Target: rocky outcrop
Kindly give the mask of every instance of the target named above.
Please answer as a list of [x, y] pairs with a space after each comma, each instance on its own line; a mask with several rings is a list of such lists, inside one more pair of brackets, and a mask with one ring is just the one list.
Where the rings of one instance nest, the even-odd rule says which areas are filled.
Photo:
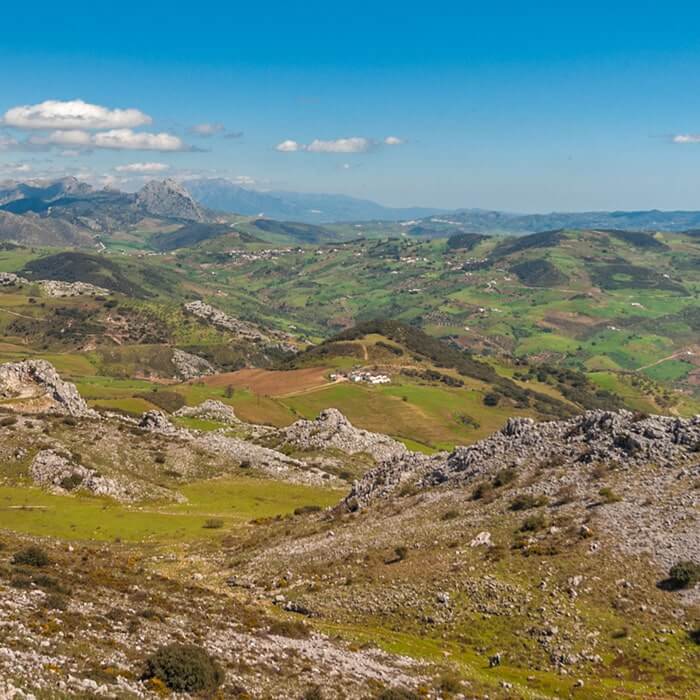
[[213, 375], [216, 371], [214, 366], [205, 359], [196, 355], [177, 349], [173, 350], [172, 362], [176, 369], [179, 378], [189, 380], [204, 376]]
[[104, 477], [94, 470], [79, 464], [69, 455], [59, 453], [53, 450], [42, 450], [36, 455], [29, 468], [29, 475], [35, 483], [43, 487], [60, 492], [70, 492], [78, 490], [83, 490], [95, 495], [106, 496], [123, 501], [133, 500], [137, 496], [135, 488], [111, 478]]
[[200, 222], [206, 219], [202, 209], [183, 186], [174, 180], [169, 179], [162, 181], [150, 181], [136, 194], [136, 205], [142, 209], [148, 214], [159, 216]]
[[278, 451], [257, 445], [247, 441], [228, 436], [219, 431], [203, 433], [193, 443], [204, 449], [229, 458], [244, 467], [254, 467], [273, 477], [282, 478], [288, 481], [311, 484], [328, 484], [330, 478], [329, 474], [318, 468], [308, 465], [302, 461], [291, 458]]
[[322, 411], [315, 420], [300, 420], [280, 431], [281, 444], [295, 447], [301, 450], [314, 450], [335, 449], [348, 454], [367, 453], [378, 462], [407, 455], [408, 451], [403, 444], [383, 434], [375, 433], [354, 427], [338, 409], [330, 408]]
[[0, 272], [0, 286], [17, 286], [25, 284], [29, 284], [29, 281], [25, 278], [17, 275], [17, 274], [9, 272]]
[[193, 407], [185, 406], [177, 410], [173, 415], [181, 417], [185, 417], [196, 418], [229, 424], [235, 424], [240, 422], [235, 413], [234, 408], [219, 401], [211, 399], [208, 399], [198, 405]]
[[84, 282], [69, 282], [54, 280], [40, 280], [38, 282], [44, 294], [51, 297], [64, 297], [85, 296], [108, 295], [112, 292], [102, 287]]
[[361, 507], [376, 498], [390, 495], [400, 484], [410, 481], [423, 488], [444, 484], [459, 486], [491, 474], [505, 467], [550, 467], [562, 465], [575, 470], [576, 465], [600, 463], [628, 467], [650, 464], [671, 468], [697, 461], [700, 447], [700, 416], [684, 419], [665, 416], [645, 416], [626, 411], [616, 412], [597, 410], [567, 420], [536, 423], [527, 418], [510, 418], [501, 431], [468, 447], [458, 447], [453, 452], [428, 458], [416, 455], [390, 460], [367, 473], [354, 487], [346, 502], [354, 508]]
[[164, 412], [157, 410], [151, 410], [142, 414], [141, 418], [138, 424], [139, 428], [152, 432], [160, 433], [166, 435], [176, 435], [180, 430], [172, 424]]
[[97, 413], [89, 408], [78, 392], [74, 384], [62, 380], [51, 363], [44, 360], [27, 360], [19, 362], [0, 364], [0, 398], [15, 399], [14, 405], [28, 411], [47, 411], [61, 413], [79, 417], [96, 417]]
[[65, 494], [80, 491], [87, 492], [93, 495], [107, 497], [123, 502], [133, 502], [148, 498], [158, 498], [180, 502], [187, 501], [182, 494], [152, 484], [148, 484], [131, 479], [117, 479], [105, 476], [96, 470], [81, 464], [72, 454], [54, 449], [47, 449], [38, 451], [29, 468], [29, 475], [36, 484], [55, 493]]
[[264, 341], [268, 340], [267, 336], [261, 332], [261, 330], [254, 325], [240, 320], [200, 300], [185, 303], [184, 307], [186, 311], [218, 328], [230, 331], [243, 338], [255, 341]]
[[276, 347], [287, 352], [295, 352], [296, 348], [291, 342], [290, 337], [279, 331], [264, 331], [256, 325], [236, 318], [200, 300], [185, 303], [184, 309], [189, 313], [216, 327], [236, 334], [239, 338]]

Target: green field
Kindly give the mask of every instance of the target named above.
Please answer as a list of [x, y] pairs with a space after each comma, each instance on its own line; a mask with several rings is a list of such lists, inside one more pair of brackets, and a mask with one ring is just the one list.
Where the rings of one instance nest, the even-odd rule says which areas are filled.
[[[167, 542], [216, 537], [227, 530], [243, 525], [252, 519], [288, 515], [300, 506], [315, 505], [326, 507], [336, 504], [343, 495], [342, 491], [250, 478], [229, 479], [187, 484], [180, 489], [189, 501], [184, 504], [165, 504], [151, 503], [134, 506], [121, 505], [109, 500], [84, 496], [58, 496], [30, 487], [14, 487], [0, 486], [0, 528], [36, 535], [49, 536], [70, 540], [92, 540], [109, 541], [117, 539], [127, 542]], [[220, 518], [224, 524], [224, 529], [210, 529], [203, 527], [209, 518]]]

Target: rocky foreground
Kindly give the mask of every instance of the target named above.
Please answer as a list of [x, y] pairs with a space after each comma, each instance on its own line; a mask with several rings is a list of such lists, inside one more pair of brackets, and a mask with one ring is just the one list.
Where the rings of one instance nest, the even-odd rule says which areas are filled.
[[[2, 533], [0, 555], [0, 697], [161, 697], [169, 689], [143, 674], [148, 655], [175, 641], [203, 648], [223, 669], [219, 697], [413, 700], [420, 698], [668, 698], [700, 697], [700, 586], [671, 576], [676, 563], [700, 564], [700, 417], [685, 419], [596, 410], [562, 421], [510, 420], [501, 431], [471, 446], [429, 456], [411, 452], [390, 437], [356, 428], [334, 408], [281, 429], [246, 424], [228, 404], [211, 400], [169, 414], [151, 410], [138, 419], [94, 411], [48, 362], [28, 361], [0, 366], [2, 484], [32, 483], [52, 493], [99, 496], [145, 508], [152, 502], [182, 501], [181, 484], [240, 473], [281, 483], [347, 486], [350, 493], [330, 511], [303, 508], [293, 515], [250, 522], [211, 539], [171, 544], [80, 543]], [[23, 557], [25, 548], [38, 545], [47, 553], [43, 564]], [[209, 432], [185, 427], [192, 418], [220, 425]]]

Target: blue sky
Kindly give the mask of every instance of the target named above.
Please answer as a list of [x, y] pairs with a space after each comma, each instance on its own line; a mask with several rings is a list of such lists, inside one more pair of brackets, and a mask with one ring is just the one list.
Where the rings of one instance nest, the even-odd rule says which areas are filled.
[[[234, 3], [178, 4], [157, 1], [113, 4], [32, 2], [30, 13], [18, 3], [4, 8], [0, 63], [0, 179], [69, 173], [132, 189], [149, 177], [222, 176], [258, 188], [345, 193], [395, 205], [496, 208], [523, 211], [700, 207], [700, 136], [700, 90], [699, 9], [690, 3], [658, 2], [519, 3], [447, 2]], [[56, 104], [76, 100], [104, 110], [83, 129], [56, 118]]]

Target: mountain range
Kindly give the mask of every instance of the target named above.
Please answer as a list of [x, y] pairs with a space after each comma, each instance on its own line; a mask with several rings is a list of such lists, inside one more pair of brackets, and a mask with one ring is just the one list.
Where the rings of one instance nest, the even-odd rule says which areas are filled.
[[[261, 192], [241, 187], [222, 179], [194, 180], [183, 184], [172, 179], [149, 182], [135, 194], [107, 188], [97, 189], [71, 176], [54, 181], [0, 182], [0, 240], [32, 245], [93, 247], [100, 236], [145, 231], [172, 231], [174, 226], [200, 225], [196, 236], [198, 240], [219, 236], [231, 213], [252, 217], [254, 221], [236, 223], [236, 227], [251, 228], [250, 234], [265, 239], [304, 242], [353, 238], [360, 233], [370, 237], [408, 235], [417, 239], [488, 233], [518, 235], [554, 230], [689, 231], [700, 229], [700, 211], [636, 211], [524, 214], [478, 209], [464, 209], [451, 212], [418, 208], [392, 209], [373, 202], [340, 195], [285, 192]], [[342, 226], [349, 223], [357, 224], [350, 228]]]
[[395, 208], [387, 207], [372, 201], [338, 194], [316, 194], [285, 191], [258, 191], [242, 187], [222, 178], [189, 180], [184, 184], [196, 200], [209, 209], [252, 216], [262, 215], [267, 218], [297, 221], [305, 223], [325, 223], [347, 221], [377, 220], [394, 221], [424, 217], [440, 213], [441, 209], [421, 207]]

